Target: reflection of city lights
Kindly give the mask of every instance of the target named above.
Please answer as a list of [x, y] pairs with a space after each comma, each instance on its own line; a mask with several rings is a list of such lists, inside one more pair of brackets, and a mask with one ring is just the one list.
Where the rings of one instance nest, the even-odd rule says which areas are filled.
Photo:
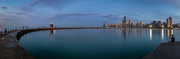
[[167, 33], [169, 39], [169, 30], [167, 30]]
[[164, 38], [164, 29], [162, 29], [162, 41]]
[[55, 29], [54, 32], [54, 36], [56, 32], [56, 31]]
[[54, 30], [50, 30], [50, 35], [52, 41], [53, 37]]
[[152, 42], [152, 29], [150, 29], [150, 39]]

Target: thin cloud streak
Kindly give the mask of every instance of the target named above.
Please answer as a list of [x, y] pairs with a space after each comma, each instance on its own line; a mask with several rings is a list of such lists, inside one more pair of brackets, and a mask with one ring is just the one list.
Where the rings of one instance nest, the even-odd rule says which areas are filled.
[[48, 18], [51, 19], [59, 19], [72, 16], [78, 16], [91, 15], [95, 15], [106, 18], [113, 19], [120, 19], [120, 17], [118, 16], [122, 15], [126, 15], [137, 16], [139, 15], [129, 14], [125, 13], [127, 14], [120, 14], [122, 13], [117, 14], [113, 14], [105, 15], [99, 12], [96, 13], [67, 13], [61, 14], [57, 14], [52, 17]]
[[40, 3], [38, 1], [34, 1], [34, 2], [30, 4], [31, 7], [36, 5]]
[[7, 10], [7, 7], [3, 6], [5, 7], [0, 7], [3, 9]]

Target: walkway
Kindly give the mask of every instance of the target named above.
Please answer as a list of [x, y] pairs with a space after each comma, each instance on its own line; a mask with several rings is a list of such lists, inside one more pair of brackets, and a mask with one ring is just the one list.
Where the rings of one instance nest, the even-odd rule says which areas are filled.
[[16, 37], [16, 33], [19, 31], [15, 31], [13, 32], [12, 32], [8, 34], [3, 36], [0, 40], [0, 59], [35, 59], [31, 56], [29, 56], [31, 55], [27, 53], [24, 48], [22, 48], [18, 41]]
[[180, 42], [177, 42], [173, 43], [161, 43], [158, 47], [145, 57], [143, 58], [146, 59], [180, 59]]

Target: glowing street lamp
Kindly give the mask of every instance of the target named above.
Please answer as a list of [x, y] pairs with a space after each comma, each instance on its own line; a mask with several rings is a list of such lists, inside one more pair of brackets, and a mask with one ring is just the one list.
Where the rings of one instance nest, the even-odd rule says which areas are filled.
[[152, 25], [149, 25], [150, 28], [152, 28]]

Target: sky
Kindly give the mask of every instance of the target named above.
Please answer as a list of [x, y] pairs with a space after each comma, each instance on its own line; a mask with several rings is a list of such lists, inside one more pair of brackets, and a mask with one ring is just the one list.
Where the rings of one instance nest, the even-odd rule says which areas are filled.
[[127, 18], [127, 22], [130, 18], [134, 24], [136, 19], [138, 22], [142, 21], [145, 23], [149, 23], [155, 20], [165, 22], [168, 17], [172, 17], [173, 23], [180, 23], [180, 0], [0, 0], [0, 26], [7, 27], [20, 27], [24, 26], [37, 27], [42, 27], [44, 26], [49, 27], [50, 21], [52, 20], [55, 27], [75, 27], [94, 26], [103, 26], [103, 22], [104, 23], [108, 24], [109, 22], [114, 23], [120, 23], [125, 15]]

